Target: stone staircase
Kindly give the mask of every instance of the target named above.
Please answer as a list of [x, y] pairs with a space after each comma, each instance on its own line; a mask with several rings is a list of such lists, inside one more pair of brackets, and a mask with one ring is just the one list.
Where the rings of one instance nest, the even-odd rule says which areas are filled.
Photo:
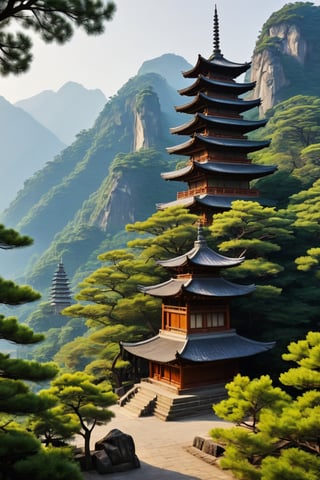
[[156, 393], [151, 390], [143, 388], [140, 384], [134, 386], [125, 396], [121, 398], [119, 402], [120, 406], [124, 407], [133, 414], [138, 417], [152, 415], [154, 410], [156, 399], [157, 398]]
[[169, 421], [176, 420], [192, 416], [197, 416], [213, 412], [212, 409], [212, 404], [218, 402], [227, 396], [224, 385], [218, 385], [200, 390], [187, 392], [184, 394], [179, 394], [171, 389], [153, 382], [143, 381], [141, 383], [134, 386], [125, 396], [120, 399], [119, 404], [136, 416], [141, 416], [154, 415], [164, 421]]

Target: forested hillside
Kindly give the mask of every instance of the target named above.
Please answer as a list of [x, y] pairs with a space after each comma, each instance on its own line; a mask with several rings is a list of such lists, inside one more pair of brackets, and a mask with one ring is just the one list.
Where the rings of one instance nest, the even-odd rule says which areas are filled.
[[288, 3], [278, 11], [273, 13], [265, 23], [257, 40], [252, 59], [251, 80], [256, 82], [256, 86], [253, 92], [253, 97], [259, 97], [263, 99], [260, 109], [261, 116], [265, 114], [269, 108], [286, 99], [299, 94], [320, 96], [319, 78], [320, 72], [320, 49], [319, 34], [320, 8], [311, 2]]
[[[178, 187], [160, 179], [160, 171], [171, 170], [180, 159], [168, 157], [164, 148], [178, 142], [169, 135], [169, 127], [184, 123], [183, 117], [175, 115], [173, 106], [183, 102], [160, 75], [149, 73], [132, 79], [109, 101], [92, 129], [80, 134], [76, 142], [30, 180], [6, 214], [6, 223], [12, 223], [20, 230], [35, 238], [34, 256], [25, 274], [28, 282], [46, 292], [58, 258], [63, 255], [66, 270], [80, 293], [77, 300], [93, 303], [92, 308], [84, 309], [80, 304], [67, 312], [73, 320], [65, 319], [65, 326], [49, 333], [50, 355], [76, 335], [81, 335], [60, 352], [56, 359], [72, 368], [87, 368], [91, 372], [100, 371], [101, 364], [110, 373], [118, 347], [119, 339], [151, 334], [160, 315], [159, 306], [136, 295], [138, 284], [162, 278], [163, 274], [154, 266], [155, 259], [169, 254], [175, 247], [177, 252], [194, 240], [194, 230], [189, 226], [195, 221], [184, 211], [176, 212], [178, 226], [173, 222], [170, 214], [166, 220], [158, 216], [142, 225], [138, 221], [146, 219], [156, 211], [156, 203], [174, 199]], [[319, 97], [306, 95], [310, 89], [299, 83], [299, 95], [280, 102], [267, 112], [269, 124], [255, 134], [256, 138], [271, 139], [271, 146], [252, 155], [256, 163], [278, 165], [278, 172], [256, 183], [262, 195], [275, 200], [277, 208], [262, 208], [252, 202], [236, 202], [232, 211], [216, 215], [213, 226], [207, 233], [208, 241], [217, 249], [230, 256], [245, 254], [247, 261], [233, 273], [243, 283], [257, 283], [257, 293], [247, 302], [236, 301], [234, 305], [235, 326], [239, 332], [252, 338], [277, 341], [277, 347], [271, 355], [278, 358], [289, 340], [302, 338], [307, 331], [319, 327], [319, 298], [320, 172], [320, 136]], [[48, 327], [58, 328], [43, 306], [28, 319], [33, 328], [43, 326], [46, 318]], [[290, 12], [295, 20], [302, 7], [299, 3]], [[38, 359], [47, 358], [48, 350], [43, 347]], [[141, 314], [146, 323], [133, 324]], [[87, 276], [87, 280], [77, 288], [77, 282]], [[101, 276], [101, 272], [108, 277], [107, 285]], [[132, 240], [126, 250], [127, 239]], [[285, 21], [290, 24], [291, 15]], [[113, 292], [110, 298], [105, 292]]]
[[178, 95], [160, 75], [150, 73], [132, 79], [108, 102], [91, 129], [79, 133], [76, 141], [25, 183], [25, 187], [19, 193], [3, 216], [3, 222], [31, 235], [35, 241], [28, 256], [22, 251], [4, 260], [3, 270], [18, 275], [26, 275], [27, 261], [31, 259], [26, 279], [44, 291], [48, 286], [58, 257], [63, 254], [71, 277], [87, 260], [90, 253], [99, 247], [101, 242], [124, 229], [125, 223], [143, 218], [153, 212], [156, 204], [174, 190], [173, 185], [164, 185], [159, 173], [168, 168], [167, 163], [170, 159], [164, 149], [172, 140], [169, 135], [169, 127], [174, 124], [175, 115], [172, 105], [178, 102]]

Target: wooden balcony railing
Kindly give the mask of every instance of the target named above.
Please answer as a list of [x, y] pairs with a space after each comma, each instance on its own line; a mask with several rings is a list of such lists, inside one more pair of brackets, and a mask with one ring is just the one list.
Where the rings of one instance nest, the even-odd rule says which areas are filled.
[[252, 197], [259, 197], [259, 191], [255, 189], [236, 188], [224, 187], [210, 187], [204, 186], [202, 187], [198, 187], [187, 190], [188, 191], [178, 192], [177, 199], [181, 199], [186, 198], [193, 196], [208, 194], [217, 195], [221, 195], [236, 196], [238, 195]]

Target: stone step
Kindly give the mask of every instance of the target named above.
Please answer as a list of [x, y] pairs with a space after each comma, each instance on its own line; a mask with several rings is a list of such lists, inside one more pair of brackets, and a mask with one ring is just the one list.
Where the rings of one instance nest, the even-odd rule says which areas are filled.
[[149, 391], [144, 391], [143, 389], [139, 389], [133, 396], [129, 398], [127, 402], [123, 405], [125, 408], [138, 416], [144, 416], [152, 414], [153, 409], [156, 398], [156, 396], [153, 392]]
[[185, 417], [198, 416], [204, 412], [212, 412], [212, 405], [225, 398], [225, 389], [218, 387], [213, 390], [208, 390], [198, 391], [197, 394], [191, 394], [179, 395], [172, 392], [167, 392], [158, 386], [153, 388], [152, 384], [145, 384], [143, 381], [140, 385], [136, 385], [135, 391], [130, 395], [122, 405], [137, 416], [144, 416], [153, 414], [164, 421], [168, 421]]

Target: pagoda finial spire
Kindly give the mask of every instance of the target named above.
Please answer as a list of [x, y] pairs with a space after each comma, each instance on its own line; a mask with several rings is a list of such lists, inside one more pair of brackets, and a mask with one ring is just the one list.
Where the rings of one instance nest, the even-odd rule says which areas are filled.
[[219, 29], [219, 20], [218, 18], [217, 7], [215, 3], [214, 16], [213, 35], [213, 57], [217, 56], [221, 56], [220, 44]]

